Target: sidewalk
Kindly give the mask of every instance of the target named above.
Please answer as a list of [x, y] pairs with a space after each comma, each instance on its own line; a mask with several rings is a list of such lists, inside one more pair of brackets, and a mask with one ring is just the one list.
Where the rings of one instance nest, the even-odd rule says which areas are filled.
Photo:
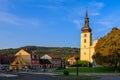
[[18, 77], [18, 75], [9, 74], [5, 73], [0, 73], [0, 77]]

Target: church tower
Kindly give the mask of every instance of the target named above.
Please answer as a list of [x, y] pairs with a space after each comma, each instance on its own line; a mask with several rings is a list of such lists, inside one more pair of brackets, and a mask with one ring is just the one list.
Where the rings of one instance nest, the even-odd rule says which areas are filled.
[[91, 62], [91, 54], [89, 53], [91, 53], [90, 49], [91, 45], [91, 39], [92, 41], [91, 37], [92, 39], [91, 28], [89, 26], [89, 20], [88, 16], [88, 12], [86, 9], [86, 13], [84, 21], [84, 25], [81, 30], [82, 31], [81, 34], [81, 38], [80, 45], [81, 43], [80, 49], [81, 47], [80, 54], [80, 60], [83, 61], [87, 61]]

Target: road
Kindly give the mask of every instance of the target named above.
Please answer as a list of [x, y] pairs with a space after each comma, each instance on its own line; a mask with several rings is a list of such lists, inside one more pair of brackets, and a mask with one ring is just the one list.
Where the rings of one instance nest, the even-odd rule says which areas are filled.
[[[1, 77], [0, 75], [0, 80], [120, 80], [120, 75], [119, 74], [115, 75], [109, 74], [99, 74], [101, 75], [97, 74], [95, 74], [99, 77], [95, 79], [79, 79], [65, 78], [59, 78], [54, 76], [50, 73], [51, 74], [47, 73], [13, 73], [5, 74], [7, 73], [3, 74], [5, 73], [0, 73]], [[88, 73], [90, 74], [81, 74], [84, 75], [96, 75], [94, 74]], [[79, 75], [81, 75], [80, 73]]]

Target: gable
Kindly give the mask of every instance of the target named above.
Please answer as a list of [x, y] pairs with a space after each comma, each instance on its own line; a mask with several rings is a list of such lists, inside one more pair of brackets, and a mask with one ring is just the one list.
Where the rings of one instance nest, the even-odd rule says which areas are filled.
[[46, 55], [44, 55], [39, 59], [52, 59], [49, 55], [45, 54]]
[[12, 61], [11, 65], [17, 65], [15, 64], [23, 65], [27, 65], [22, 58], [23, 57], [17, 56], [13, 62]]
[[16, 53], [15, 56], [20, 55], [30, 55], [28, 52], [22, 49]]

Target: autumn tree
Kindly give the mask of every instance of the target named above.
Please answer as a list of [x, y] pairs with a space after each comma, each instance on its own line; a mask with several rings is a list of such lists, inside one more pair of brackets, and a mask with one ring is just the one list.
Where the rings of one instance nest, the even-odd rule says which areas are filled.
[[120, 29], [118, 28], [113, 28], [108, 34], [98, 40], [98, 42], [95, 47], [96, 55], [94, 55], [96, 59], [96, 62], [99, 64], [105, 64], [110, 65], [111, 64], [112, 65], [116, 63], [116, 64], [120, 62], [120, 58], [119, 60], [120, 56]]

